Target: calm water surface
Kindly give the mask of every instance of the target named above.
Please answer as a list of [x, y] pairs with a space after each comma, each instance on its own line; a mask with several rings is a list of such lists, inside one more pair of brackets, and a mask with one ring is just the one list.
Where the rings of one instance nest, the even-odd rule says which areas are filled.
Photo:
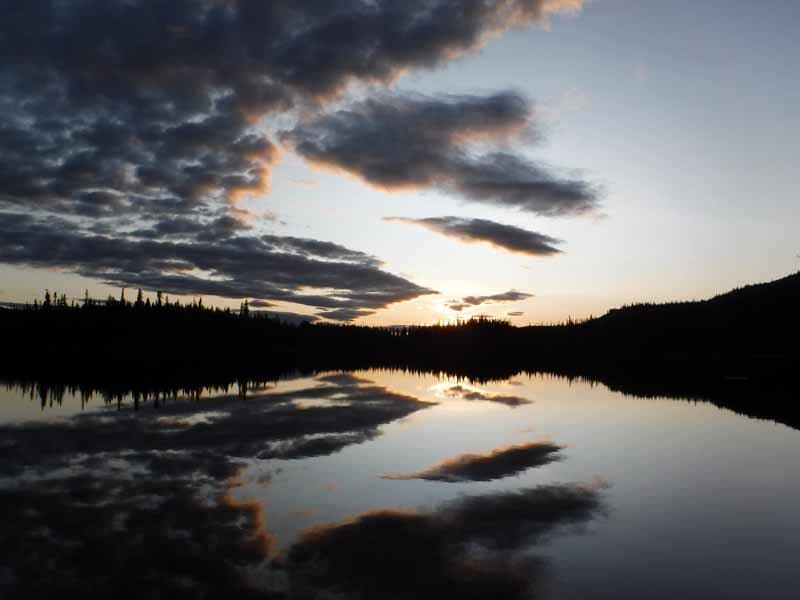
[[8, 386], [0, 390], [0, 501], [6, 518], [0, 528], [0, 591], [26, 596], [88, 584], [99, 592], [133, 597], [154, 587], [174, 597], [196, 597], [206, 590], [256, 590], [254, 597], [414, 597], [673, 598], [800, 598], [800, 432], [771, 422], [750, 419], [705, 403], [628, 397], [601, 386], [542, 375], [483, 384], [443, 377], [380, 371], [291, 378], [249, 390], [245, 400], [234, 391], [207, 391], [199, 398], [140, 399], [137, 411], [131, 396], [104, 402], [102, 398]]

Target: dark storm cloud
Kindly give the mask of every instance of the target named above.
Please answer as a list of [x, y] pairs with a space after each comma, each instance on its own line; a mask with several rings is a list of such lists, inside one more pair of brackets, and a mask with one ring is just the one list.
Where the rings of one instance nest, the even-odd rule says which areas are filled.
[[455, 397], [465, 400], [472, 401], [485, 401], [503, 404], [512, 408], [522, 405], [531, 403], [531, 401], [521, 396], [498, 394], [486, 392], [465, 387], [461, 385], [455, 385], [446, 389], [445, 392], [448, 396]]
[[516, 491], [466, 497], [444, 504], [432, 512], [405, 511], [388, 509], [364, 513], [345, 522], [308, 529], [290, 549], [284, 562], [291, 580], [304, 597], [324, 597], [333, 592], [355, 600], [388, 597], [398, 599], [483, 598], [530, 599], [544, 576], [544, 561], [529, 554], [538, 542], [565, 526], [585, 523], [603, 510], [599, 489], [577, 485], [550, 485]]
[[[301, 155], [313, 163], [342, 170], [360, 177], [372, 184], [386, 189], [433, 188], [455, 193], [466, 199], [550, 216], [582, 214], [595, 209], [598, 201], [598, 190], [592, 185], [580, 179], [563, 176], [508, 150], [502, 150], [502, 143], [515, 136], [530, 134], [532, 109], [527, 100], [513, 91], [487, 96], [453, 96], [387, 95], [370, 99], [299, 125], [281, 137]], [[477, 154], [476, 147], [495, 145], [493, 150]]]
[[529, 443], [499, 447], [483, 454], [466, 453], [446, 459], [433, 466], [414, 473], [384, 475], [384, 479], [395, 479], [399, 480], [418, 479], [446, 482], [489, 481], [515, 475], [531, 468], [548, 464], [559, 459], [558, 454], [562, 447], [549, 442], [538, 441]]
[[[404, 279], [381, 270], [373, 257], [326, 242], [270, 236], [229, 237], [212, 242], [173, 242], [109, 237], [83, 234], [70, 222], [53, 218], [44, 221], [25, 215], [0, 212], [0, 261], [11, 264], [64, 269], [116, 284], [180, 294], [205, 294], [225, 297], [281, 300], [336, 310], [347, 309], [357, 316], [402, 300], [408, 300], [431, 292]], [[297, 288], [305, 287], [336, 290], [335, 296], [300, 293]], [[194, 274], [193, 270], [203, 272], [204, 276]]]
[[513, 302], [519, 301], [534, 297], [532, 294], [521, 292], [515, 290], [511, 290], [507, 292], [483, 296], [468, 296], [461, 299], [451, 301], [445, 305], [452, 310], [459, 312], [466, 308], [488, 304], [496, 303]]
[[388, 217], [384, 219], [386, 221], [418, 225], [451, 238], [470, 243], [479, 242], [487, 243], [498, 248], [511, 252], [534, 256], [546, 256], [556, 254], [562, 251], [554, 246], [562, 243], [558, 239], [539, 233], [485, 219], [473, 219], [451, 216], [415, 219], [399, 217]]

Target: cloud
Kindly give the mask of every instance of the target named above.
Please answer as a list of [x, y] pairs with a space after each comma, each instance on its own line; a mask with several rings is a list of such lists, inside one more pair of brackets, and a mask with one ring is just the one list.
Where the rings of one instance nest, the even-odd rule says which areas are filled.
[[529, 443], [499, 447], [482, 454], [467, 453], [446, 459], [435, 465], [415, 473], [383, 475], [385, 479], [420, 479], [445, 482], [488, 481], [515, 475], [533, 467], [542, 466], [559, 459], [557, 454], [563, 447], [547, 442], [537, 441]]
[[584, 523], [603, 509], [598, 488], [568, 484], [544, 486], [516, 491], [465, 497], [442, 505], [434, 511], [427, 512], [386, 509], [364, 513], [344, 522], [308, 529], [288, 551], [284, 563], [291, 582], [308, 597], [325, 597], [333, 592], [351, 598], [437, 599], [444, 597], [525, 599], [530, 597], [544, 576], [544, 562], [529, 553], [536, 543], [564, 526]]
[[312, 239], [269, 235], [260, 238], [272, 245], [276, 250], [308, 257], [318, 257], [333, 261], [350, 261], [378, 268], [382, 263], [373, 257], [361, 251], [356, 251], [334, 243]]
[[514, 290], [510, 291], [491, 295], [479, 296], [469, 296], [456, 300], [452, 300], [445, 305], [453, 311], [459, 312], [466, 308], [488, 304], [496, 303], [515, 302], [535, 297], [531, 294]]
[[262, 310], [267, 308], [274, 307], [273, 303], [262, 300], [257, 299], [249, 301], [248, 306], [251, 311], [255, 310], [260, 315], [283, 322], [293, 324], [312, 323], [319, 320], [319, 316], [284, 311]]
[[[348, 320], [400, 301], [412, 299], [433, 292], [380, 269], [378, 261], [369, 255], [327, 242], [303, 238], [249, 235], [230, 237], [208, 241], [161, 241], [86, 234], [71, 222], [53, 217], [44, 220], [17, 213], [0, 213], [0, 262], [18, 265], [62, 269], [114, 284], [172, 293], [283, 301], [347, 312], [334, 313], [341, 319]], [[318, 293], [301, 291], [315, 288], [322, 291]]]
[[319, 313], [320, 317], [336, 321], [343, 321], [347, 322], [352, 321], [360, 317], [369, 315], [373, 311], [369, 311], [357, 308], [340, 308]]
[[524, 314], [524, 312], [520, 311], [513, 311], [506, 314], [509, 316], [516, 317], [525, 315]]
[[146, 213], [160, 206], [185, 214], [217, 201], [265, 191], [278, 151], [258, 119], [286, 114], [309, 102], [325, 103], [355, 82], [388, 83], [409, 69], [432, 68], [480, 46], [488, 37], [515, 26], [544, 23], [550, 14], [581, 9], [581, 1], [499, 0], [463, 5], [447, 0], [405, 2], [348, 0], [333, 4], [316, 0], [262, 2], [258, 0], [181, 0], [165, 4], [154, 0], [116, 0], [83, 2], [67, 8], [58, 0], [43, 0], [27, 6], [3, 6], [0, 13], [6, 31], [0, 43], [0, 97], [2, 165], [0, 201], [18, 206], [98, 218], [126, 212]]
[[231, 237], [239, 232], [251, 229], [249, 225], [238, 219], [228, 215], [224, 215], [208, 220], [202, 220], [184, 217], [165, 216], [148, 227], [129, 232], [130, 237], [158, 240], [171, 239], [197, 240], [203, 242], [209, 242], [221, 240]]
[[249, 308], [266, 308], [274, 306], [272, 303], [262, 300], [255, 299], [249, 302]]
[[522, 405], [531, 403], [531, 401], [525, 398], [520, 396], [497, 394], [482, 391], [460, 385], [454, 385], [445, 390], [446, 395], [470, 401], [485, 401], [503, 404], [512, 408]]
[[486, 96], [461, 95], [429, 96], [406, 94], [384, 95], [366, 100], [306, 122], [282, 134], [281, 139], [312, 163], [335, 168], [356, 175], [371, 184], [387, 190], [433, 188], [456, 194], [465, 199], [550, 216], [576, 215], [591, 212], [597, 207], [599, 193], [595, 186], [577, 178], [562, 175], [502, 147], [511, 138], [522, 136], [531, 137], [533, 109], [525, 98], [513, 91]]
[[[313, 323], [319, 321], [319, 317], [315, 315], [309, 315], [297, 313], [280, 311], [259, 311], [259, 314], [262, 314], [272, 319], [292, 324]], [[252, 302], [249, 306], [253, 306]]]
[[[551, 15], [581, 10], [581, 0], [489, 0], [465, 3], [448, 0], [342, 0], [334, 3], [321, 0], [104, 0], [67, 3], [57, 0], [3, 4], [0, 10], [4, 30], [0, 43], [0, 212], [7, 231], [11, 212], [35, 216], [56, 238], [61, 231], [49, 217], [63, 217], [78, 229], [72, 240], [82, 251], [105, 242], [87, 239], [92, 232], [135, 254], [118, 270], [97, 267], [98, 256], [86, 261], [62, 246], [65, 257], [52, 259], [62, 267], [105, 281], [190, 293], [218, 293], [231, 297], [262, 296], [244, 293], [245, 282], [224, 282], [203, 274], [193, 278], [164, 272], [153, 264], [174, 262], [190, 271], [201, 268], [181, 256], [144, 261], [132, 240], [199, 244], [197, 252], [205, 251], [203, 243], [241, 244], [239, 236], [260, 225], [246, 222], [236, 204], [244, 197], [266, 195], [273, 166], [282, 154], [272, 132], [294, 123], [297, 134], [314, 125], [304, 121], [338, 99], [353, 85], [387, 85], [409, 70], [434, 68], [480, 47], [488, 39], [517, 26], [546, 25]], [[513, 185], [525, 187], [518, 175], [533, 174], [534, 167], [514, 165], [515, 157], [495, 153], [479, 161], [457, 160], [448, 172], [465, 171], [453, 179], [472, 196], [494, 201], [511, 198], [508, 173], [520, 168]], [[465, 107], [453, 105], [449, 119], [455, 136], [500, 136], [504, 129], [520, 127], [527, 107], [511, 95], [497, 95], [494, 100], [473, 102], [469, 126], [457, 113]], [[275, 301], [316, 285], [314, 277], [304, 281], [302, 268], [294, 281], [273, 281], [267, 269], [256, 278], [256, 287], [282, 289]], [[331, 306], [329, 318], [342, 319], [385, 305], [364, 291], [361, 303]], [[359, 275], [334, 267], [336, 289], [360, 290]], [[275, 238], [269, 242], [274, 248], [288, 243], [291, 253], [303, 253], [302, 241]], [[546, 194], [563, 193], [563, 185], [541, 178], [536, 185], [555, 188]], [[46, 260], [17, 261], [11, 263], [48, 268]], [[258, 247], [244, 261], [249, 264], [262, 258]], [[367, 258], [338, 257], [366, 265]]]
[[468, 296], [463, 299], [464, 302], [471, 305], [477, 305], [492, 302], [510, 302], [522, 300], [533, 297], [532, 294], [511, 290], [507, 292], [497, 294], [484, 296]]
[[480, 242], [487, 243], [497, 248], [511, 252], [534, 256], [548, 256], [562, 252], [556, 246], [562, 242], [558, 239], [539, 233], [485, 219], [473, 219], [451, 216], [415, 219], [399, 217], [386, 217], [384, 221], [403, 223], [421, 226], [451, 238], [470, 243]]
[[408, 69], [435, 67], [481, 45], [487, 36], [500, 33], [513, 26], [546, 22], [548, 14], [578, 11], [582, 5], [581, 0], [489, 0], [485, 2], [464, 4], [450, 0], [415, 1], [398, 3], [387, 0], [368, 2], [353, 0], [339, 3], [334, 7], [324, 2], [299, 2], [306, 10], [296, 29], [286, 32], [276, 31], [280, 41], [275, 59], [279, 78], [292, 86], [319, 97], [331, 95], [352, 80], [389, 82]]

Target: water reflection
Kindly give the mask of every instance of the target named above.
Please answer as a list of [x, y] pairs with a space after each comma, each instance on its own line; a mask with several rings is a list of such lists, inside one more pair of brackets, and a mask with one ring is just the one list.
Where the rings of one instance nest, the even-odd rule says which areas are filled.
[[444, 393], [449, 396], [471, 401], [495, 402], [513, 408], [530, 403], [530, 400], [517, 395], [492, 393], [488, 393], [470, 385], [459, 384], [455, 385], [445, 386]]
[[[380, 425], [406, 416], [431, 404], [362, 380], [333, 381], [322, 378], [309, 387], [281, 392], [264, 392], [239, 403], [226, 396], [160, 406], [160, 410], [142, 413], [91, 411], [75, 415], [67, 421], [41, 421], [15, 425], [0, 426], [4, 460], [0, 460], [0, 472], [13, 475], [30, 468], [53, 468], [66, 458], [82, 453], [130, 453], [185, 452], [249, 458], [298, 458], [330, 454], [350, 444], [363, 442], [378, 435]], [[334, 400], [299, 409], [295, 402], [303, 399]]]
[[[510, 391], [504, 393], [488, 390], [485, 386], [500, 382], [507, 386], [523, 385], [516, 377], [556, 378], [571, 384], [575, 382], [591, 385], [602, 385], [613, 391], [637, 398], [656, 399], [668, 398], [697, 402], [707, 402], [745, 416], [769, 420], [800, 429], [800, 408], [794, 400], [797, 394], [796, 381], [780, 378], [761, 380], [734, 377], [718, 379], [698, 377], [695, 373], [670, 370], [652, 371], [631, 370], [530, 371], [492, 367], [484, 370], [473, 368], [462, 371], [430, 371], [408, 368], [370, 369], [374, 373], [422, 377], [432, 376], [445, 382], [437, 386], [438, 395], [479, 402], [493, 402], [513, 408], [529, 404], [532, 400]], [[149, 403], [156, 407], [181, 400], [198, 401], [205, 397], [229, 396], [244, 399], [290, 381], [313, 377], [315, 371], [287, 372], [264, 379], [244, 378], [186, 383], [145, 383], [138, 381], [115, 383], [73, 382], [69, 383], [22, 380], [4, 380], [5, 389], [25, 394], [43, 410], [61, 407], [67, 397], [79, 399], [81, 408], [86, 408], [98, 397], [105, 406], [141, 408]], [[321, 375], [319, 382], [354, 386], [359, 378], [349, 373], [340, 373]]]
[[203, 459], [161, 456], [139, 463], [141, 455], [125, 458], [97, 457], [86, 464], [65, 463], [63, 473], [52, 472], [13, 483], [5, 482], [0, 493], [2, 516], [0, 555], [3, 572], [0, 592], [4, 598], [45, 598], [60, 593], [80, 593], [81, 597], [141, 598], [146, 597], [190, 598], [234, 594], [247, 597], [256, 595], [241, 568], [260, 566], [270, 553], [271, 538], [264, 528], [262, 508], [258, 503], [238, 503], [227, 492], [226, 481], [237, 472], [231, 463], [207, 455]]
[[545, 465], [560, 459], [558, 454], [562, 447], [550, 442], [535, 441], [526, 443], [499, 447], [482, 454], [466, 453], [446, 459], [435, 465], [413, 473], [383, 475], [385, 479], [403, 480], [408, 479], [419, 479], [448, 482], [489, 481], [514, 475], [533, 467]]
[[[800, 439], [795, 431], [733, 416], [706, 404], [636, 400], [575, 379], [518, 375], [513, 379], [482, 381], [389, 371], [297, 375], [273, 381], [246, 381], [170, 388], [27, 385], [6, 387], [0, 418], [0, 597], [31, 598], [79, 590], [85, 596], [197, 598], [227, 593], [264, 598], [593, 597], [638, 598], [653, 594], [647, 579], [667, 581], [671, 573], [682, 573], [666, 597], [753, 597], [755, 582], [769, 575], [775, 586], [762, 597], [785, 598], [800, 582], [790, 558], [800, 552], [799, 483], [787, 475], [800, 458]], [[723, 581], [700, 568], [706, 564], [735, 573]]]
[[511, 600], [529, 598], [542, 582], [545, 562], [530, 551], [537, 541], [561, 526], [588, 521], [601, 507], [598, 488], [575, 485], [550, 485], [517, 491], [470, 496], [446, 503], [431, 512], [392, 510], [372, 511], [339, 523], [311, 528], [290, 548], [283, 562], [302, 597], [322, 597], [333, 589], [350, 598], [440, 599], [445, 598], [502, 598]]
[[[164, 404], [182, 399], [198, 401], [204, 396], [234, 396], [245, 400], [249, 394], [261, 392], [275, 385], [276, 380], [265, 380], [242, 379], [213, 383], [206, 383], [199, 385], [142, 384], [76, 383], [68, 383], [22, 380], [5, 381], [6, 390], [17, 390], [32, 401], [36, 401], [42, 410], [63, 406], [65, 399], [69, 397], [79, 398], [81, 409], [88, 407], [98, 396], [105, 406], [115, 405], [118, 409], [130, 405], [135, 409], [150, 402], [157, 408]], [[292, 375], [286, 375], [283, 379], [290, 379]]]
[[[156, 591], [164, 597], [212, 597], [218, 593], [256, 593], [243, 567], [259, 568], [272, 551], [271, 536], [265, 531], [260, 504], [233, 500], [231, 488], [249, 460], [272, 458], [299, 458], [329, 454], [379, 435], [379, 426], [430, 405], [362, 379], [341, 376], [321, 378], [308, 387], [279, 393], [262, 392], [241, 403], [228, 395], [197, 403], [200, 394], [185, 395], [196, 402], [162, 404], [163, 394], [152, 394], [152, 403], [161, 410], [144, 413], [91, 411], [63, 419], [0, 426], [0, 508], [3, 512], [0, 589], [14, 597], [37, 597], [60, 591], [91, 589], [96, 596], [137, 597]], [[35, 384], [23, 391], [61, 404], [68, 389]], [[330, 406], [324, 404], [298, 410], [292, 402], [299, 398], [336, 399]], [[132, 407], [139, 408], [139, 399], [132, 393]]]

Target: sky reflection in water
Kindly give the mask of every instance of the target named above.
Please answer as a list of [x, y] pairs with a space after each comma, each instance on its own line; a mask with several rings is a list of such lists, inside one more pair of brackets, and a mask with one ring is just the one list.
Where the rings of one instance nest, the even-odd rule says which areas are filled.
[[0, 500], [5, 517], [0, 529], [0, 587], [8, 597], [50, 593], [92, 584], [93, 593], [132, 597], [157, 589], [174, 597], [198, 597], [201, 591], [276, 597], [310, 597], [337, 590], [352, 598], [387, 596], [410, 598], [459, 595], [464, 597], [689, 598], [793, 598], [800, 584], [795, 561], [800, 552], [799, 479], [800, 432], [769, 422], [749, 419], [704, 403], [633, 398], [596, 386], [548, 377], [521, 377], [485, 385], [396, 372], [373, 371], [291, 379], [250, 391], [246, 400], [220, 391], [195, 401], [185, 398], [143, 402], [136, 412], [128, 401], [106, 405], [95, 397], [82, 412], [80, 399], [67, 393], [61, 403], [41, 411], [39, 399], [12, 387], [0, 390]]

